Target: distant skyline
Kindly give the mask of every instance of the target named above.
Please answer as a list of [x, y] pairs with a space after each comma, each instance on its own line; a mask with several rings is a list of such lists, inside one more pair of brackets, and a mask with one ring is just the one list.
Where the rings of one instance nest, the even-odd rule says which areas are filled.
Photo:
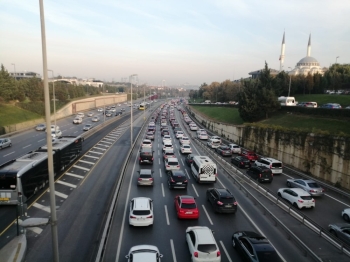
[[[44, 1], [48, 65], [56, 75], [73, 76], [80, 78], [94, 78], [104, 81], [119, 81], [137, 73], [140, 84], [144, 83], [161, 86], [164, 79], [166, 85], [172, 86], [186, 83], [192, 85], [244, 78], [248, 77], [249, 72], [263, 68], [266, 60], [270, 68], [279, 70], [279, 60], [283, 35], [285, 31], [285, 44], [284, 69], [288, 71], [295, 66], [300, 59], [306, 56], [309, 33], [312, 35], [311, 47], [311, 56], [317, 59], [322, 67], [328, 67], [336, 61], [341, 64], [350, 63], [350, 28], [348, 16], [350, 12], [350, 1], [332, 0], [259, 1], [255, 0], [201, 0], [183, 1], [136, 0], [130, 1], [102, 0]], [[0, 0], [0, 62], [8, 71], [13, 72], [16, 64], [16, 71], [33, 71], [43, 75], [39, 7], [39, 0]]]

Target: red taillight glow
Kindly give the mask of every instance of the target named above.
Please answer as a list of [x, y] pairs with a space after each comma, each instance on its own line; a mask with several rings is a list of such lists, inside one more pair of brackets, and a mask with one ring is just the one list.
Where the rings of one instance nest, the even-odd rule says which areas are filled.
[[219, 205], [223, 205], [224, 204], [220, 201], [217, 201], [218, 206]]
[[217, 257], [220, 257], [221, 255], [220, 251], [217, 251]]
[[147, 216], [146, 218], [153, 218], [152, 214], [151, 216]]
[[238, 205], [237, 201], [236, 201], [232, 204], [237, 205]]
[[143, 178], [138, 178], [138, 181], [141, 181], [142, 179]]
[[137, 217], [133, 216], [130, 216], [131, 219], [135, 219]]
[[314, 198], [313, 200], [312, 198], [312, 202], [315, 202]]
[[193, 255], [194, 257], [198, 257], [198, 252], [194, 252]]
[[304, 201], [299, 199], [298, 201], [299, 203], [303, 203]]
[[171, 181], [173, 184], [175, 182], [172, 178]]

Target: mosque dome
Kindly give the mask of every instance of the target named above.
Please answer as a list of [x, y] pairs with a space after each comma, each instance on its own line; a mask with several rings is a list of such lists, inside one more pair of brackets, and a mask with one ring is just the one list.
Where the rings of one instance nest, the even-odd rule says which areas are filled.
[[303, 58], [297, 63], [297, 66], [320, 66], [318, 61], [314, 58], [309, 56], [307, 56]]

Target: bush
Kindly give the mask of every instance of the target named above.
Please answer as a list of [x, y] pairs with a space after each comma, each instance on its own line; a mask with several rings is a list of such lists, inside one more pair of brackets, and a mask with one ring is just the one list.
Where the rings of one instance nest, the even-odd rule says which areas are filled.
[[328, 117], [335, 118], [350, 118], [350, 110], [348, 109], [338, 109], [318, 108], [312, 108], [293, 106], [288, 106], [286, 107], [281, 107], [281, 111], [287, 112], [291, 112], [297, 114], [304, 114], [304, 115]]

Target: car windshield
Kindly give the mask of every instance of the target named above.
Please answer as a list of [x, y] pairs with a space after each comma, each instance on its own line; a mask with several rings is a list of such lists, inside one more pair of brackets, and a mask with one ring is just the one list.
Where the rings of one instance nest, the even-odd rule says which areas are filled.
[[200, 246], [199, 244], [197, 248], [198, 250], [198, 251], [207, 253], [216, 251], [217, 249], [216, 245], [214, 244], [200, 244]]
[[312, 200], [312, 197], [310, 196], [300, 196], [301, 199], [306, 200]]
[[310, 188], [320, 188], [320, 186], [315, 182], [309, 182], [311, 183], [307, 183]]
[[140, 174], [140, 178], [150, 178], [153, 176], [150, 174]]
[[139, 216], [145, 215], [149, 215], [151, 213], [150, 210], [134, 210], [133, 213], [135, 215], [141, 215]]
[[182, 203], [181, 206], [181, 208], [188, 209], [196, 209], [196, 204], [194, 203]]
[[257, 254], [259, 261], [260, 262], [264, 262], [277, 261], [281, 261], [280, 257], [279, 257], [275, 251], [258, 251]]
[[221, 202], [225, 204], [233, 204], [234, 200], [233, 198], [227, 197], [229, 198], [224, 198], [220, 199]]
[[169, 160], [168, 165], [178, 165], [178, 162], [174, 161], [170, 161]]
[[272, 163], [272, 167], [277, 168], [281, 168], [282, 167], [282, 163], [276, 162], [278, 163]]

